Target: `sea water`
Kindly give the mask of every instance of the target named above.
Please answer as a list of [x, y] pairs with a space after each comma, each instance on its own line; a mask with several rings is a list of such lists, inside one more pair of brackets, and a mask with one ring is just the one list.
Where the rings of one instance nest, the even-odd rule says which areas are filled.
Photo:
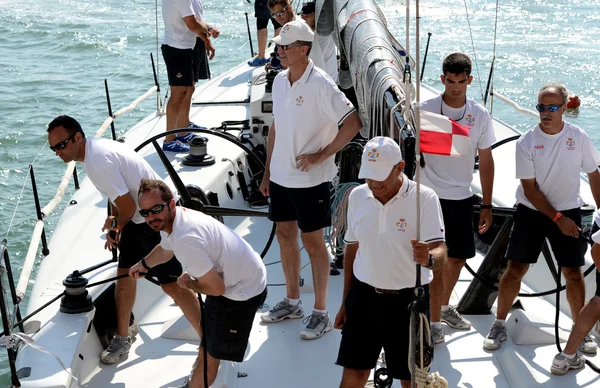
[[[154, 85], [150, 55], [159, 60], [159, 78], [163, 98], [167, 87], [165, 68], [157, 48], [163, 33], [160, 1], [136, 0], [27, 0], [0, 0], [0, 206], [0, 240], [6, 238], [14, 272], [19, 275], [36, 217], [27, 166], [33, 164], [42, 207], [53, 197], [66, 167], [48, 148], [45, 125], [58, 115], [67, 113], [78, 119], [88, 135], [92, 136], [107, 116], [104, 78], [108, 83], [113, 111], [125, 107]], [[545, 82], [560, 81], [581, 98], [582, 103], [579, 114], [566, 118], [587, 131], [596, 145], [600, 147], [600, 109], [599, 66], [600, 4], [594, 1], [572, 0], [539, 1], [529, 0], [501, 1], [499, 13], [493, 0], [469, 0], [465, 2], [445, 0], [422, 0], [420, 5], [421, 27], [421, 51], [423, 55], [428, 31], [432, 33], [423, 82], [440, 88], [441, 61], [449, 53], [459, 51], [469, 54], [474, 61], [473, 80], [468, 95], [481, 102], [492, 60], [496, 56], [494, 89], [528, 109], [535, 109], [537, 91]], [[221, 36], [214, 41], [216, 56], [210, 65], [213, 77], [251, 57], [244, 12], [249, 14], [254, 51], [257, 47], [252, 4], [242, 0], [205, 0], [205, 20], [221, 30]], [[400, 42], [405, 42], [405, 2], [380, 0], [379, 4], [386, 16], [389, 28]], [[493, 106], [493, 115], [523, 131], [536, 124], [536, 118], [523, 116], [496, 99]], [[149, 98], [138, 109], [116, 120], [116, 134], [122, 134], [156, 109], [156, 98]], [[0, 386], [7, 385], [9, 381], [6, 355], [0, 350]], [[50, 237], [66, 200], [46, 220], [47, 232]], [[410, 53], [415, 53], [415, 3], [411, 8]], [[66, 198], [74, 191], [72, 183]]]

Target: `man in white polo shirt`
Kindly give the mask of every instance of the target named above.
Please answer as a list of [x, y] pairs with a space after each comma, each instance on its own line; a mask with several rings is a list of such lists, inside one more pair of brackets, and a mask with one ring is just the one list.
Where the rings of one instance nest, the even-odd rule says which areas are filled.
[[[213, 36], [218, 36], [218, 31], [209, 31], [207, 24], [198, 19], [193, 4], [197, 0], [162, 0], [162, 12], [165, 29], [163, 42], [161, 49], [167, 70], [171, 93], [167, 105], [166, 130], [188, 127], [191, 123], [189, 121], [189, 108], [194, 90], [194, 49], [197, 37], [203, 38], [207, 50], [211, 53], [209, 59], [214, 58], [214, 49], [208, 37]], [[180, 133], [180, 134], [166, 136], [163, 145], [163, 150], [174, 152], [189, 152], [188, 142], [196, 135], [192, 133]]]
[[558, 375], [562, 375], [566, 373], [571, 369], [584, 369], [586, 358], [577, 354], [578, 347], [587, 336], [594, 325], [600, 318], [600, 217], [600, 210], [597, 209], [592, 230], [592, 239], [594, 243], [592, 247], [591, 254], [593, 260], [596, 266], [595, 276], [596, 280], [596, 289], [595, 294], [583, 308], [579, 313], [577, 321], [574, 325], [571, 332], [567, 343], [562, 352], [556, 355], [551, 366], [551, 372]]
[[269, 218], [277, 224], [277, 235], [286, 282], [287, 297], [262, 317], [263, 322], [279, 322], [287, 318], [302, 318], [304, 314], [300, 300], [299, 280], [300, 272], [300, 250], [298, 244], [298, 228], [300, 228], [302, 241], [311, 261], [315, 295], [314, 309], [306, 327], [300, 334], [303, 339], [319, 338], [333, 327], [326, 310], [326, 304], [329, 270], [329, 258], [324, 239], [323, 228], [331, 225], [330, 198], [330, 183], [337, 173], [333, 155], [350, 141], [363, 125], [353, 106], [322, 69], [316, 68], [309, 56], [314, 35], [309, 26], [301, 19], [284, 25], [278, 37], [274, 38], [283, 64], [289, 68], [276, 76], [273, 87], [273, 110], [274, 120], [268, 136], [266, 171], [260, 189], [263, 195], [271, 197]]
[[[399, 145], [387, 137], [375, 137], [367, 143], [363, 152], [359, 178], [364, 178], [366, 183], [354, 189], [349, 196], [347, 215], [347, 229], [344, 239], [346, 243], [344, 258], [344, 288], [342, 304], [336, 317], [335, 328], [343, 329], [337, 364], [345, 367], [340, 388], [365, 387], [371, 369], [375, 367], [382, 347], [385, 351], [388, 376], [400, 380], [404, 388], [411, 387], [411, 375], [408, 367], [410, 312], [408, 308], [413, 298], [416, 281], [416, 263], [421, 264], [421, 281], [429, 298], [429, 284], [433, 277], [433, 270], [442, 268], [447, 258], [444, 240], [444, 227], [441, 210], [437, 196], [434, 191], [424, 186], [420, 187], [421, 208], [418, 213], [416, 203], [417, 185], [402, 173], [404, 163]], [[421, 218], [421, 241], [417, 241], [417, 218]]]
[[428, 154], [424, 156], [425, 164], [421, 174], [423, 184], [433, 189], [439, 197], [446, 228], [446, 242], [448, 249], [448, 263], [434, 277], [431, 287], [431, 329], [434, 343], [444, 342], [443, 322], [453, 328], [467, 330], [472, 326], [450, 303], [450, 298], [467, 259], [472, 258], [475, 254], [475, 244], [473, 232], [473, 206], [471, 185], [472, 181], [475, 155], [479, 155], [479, 170], [483, 202], [479, 219], [478, 232], [485, 233], [491, 225], [492, 219], [491, 209], [494, 174], [494, 164], [491, 147], [495, 141], [495, 136], [491, 117], [485, 108], [467, 97], [467, 89], [473, 78], [471, 74], [472, 65], [469, 57], [461, 53], [452, 53], [443, 60], [441, 80], [444, 85], [444, 92], [437, 96], [422, 103], [420, 109], [444, 115], [469, 128], [470, 145], [469, 152], [465, 157], [456, 157]]
[[[112, 214], [105, 219], [102, 230], [107, 230], [105, 247], [111, 250], [119, 248], [118, 276], [128, 274], [130, 267], [150, 252], [160, 240], [160, 236], [149, 227], [138, 213], [137, 191], [142, 178], [161, 179], [146, 161], [132, 149], [121, 143], [106, 139], [87, 139], [79, 123], [73, 118], [65, 115], [55, 118], [48, 126], [48, 141], [51, 145], [51, 149], [66, 163], [73, 161], [81, 162], [88, 178], [100, 192], [109, 198]], [[136, 297], [136, 281], [126, 277], [117, 280], [116, 297], [116, 308], [117, 330], [107, 349], [103, 351], [100, 358], [103, 363], [112, 364], [118, 362], [123, 354], [128, 354], [132, 341], [132, 333], [128, 329], [131, 313]], [[199, 304], [193, 293], [176, 286], [175, 280], [182, 272], [181, 264], [172, 255], [169, 261], [153, 270], [148, 276], [156, 276], [162, 288], [180, 307], [192, 325], [197, 326], [200, 319]], [[116, 232], [116, 240], [111, 237], [111, 231]]]
[[313, 50], [319, 50], [323, 60], [323, 69], [336, 83], [338, 79], [338, 69], [337, 48], [332, 34], [328, 36], [322, 36], [317, 33], [316, 28], [316, 18], [315, 13], [316, 3], [312, 1], [303, 4], [301, 13], [301, 17], [311, 28], [315, 34], [315, 45], [313, 46]]
[[160, 231], [161, 241], [151, 253], [131, 268], [130, 275], [135, 278], [148, 269], [165, 262], [175, 254], [182, 264], [185, 271], [177, 281], [180, 286], [206, 296], [202, 319], [203, 331], [207, 334], [202, 339], [198, 357], [191, 379], [182, 387], [203, 388], [204, 364], [204, 347], [207, 352], [207, 368], [208, 386], [212, 385], [217, 375], [220, 360], [243, 361], [255, 314], [267, 296], [266, 279], [266, 269], [259, 254], [242, 238], [232, 230], [217, 220], [200, 212], [176, 206], [170, 189], [160, 180], [143, 179], [139, 191], [140, 213], [154, 231]]
[[[582, 169], [588, 176], [590, 187], [596, 202], [596, 206], [600, 205], [600, 175], [598, 168], [600, 157], [588, 135], [580, 128], [563, 120], [563, 115], [567, 108], [568, 92], [562, 84], [553, 83], [543, 86], [538, 93], [538, 103], [537, 107], [541, 122], [521, 136], [516, 145], [516, 177], [521, 181], [516, 193], [517, 206], [507, 252], [508, 266], [501, 279], [499, 285], [496, 319], [484, 341], [484, 348], [495, 351], [507, 337], [505, 320], [520, 289], [521, 280], [531, 265], [537, 262], [545, 239], [547, 238], [566, 281], [566, 291], [573, 321], [577, 322], [585, 297], [585, 285], [580, 266], [584, 265], [586, 242], [580, 235], [581, 219], [581, 207], [584, 203], [580, 195], [580, 173]], [[596, 353], [597, 346], [588, 333], [579, 345], [579, 350], [585, 353]]]

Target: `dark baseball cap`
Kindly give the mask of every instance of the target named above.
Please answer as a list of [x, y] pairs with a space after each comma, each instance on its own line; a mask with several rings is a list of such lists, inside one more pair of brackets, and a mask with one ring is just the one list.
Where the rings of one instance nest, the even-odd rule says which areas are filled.
[[315, 2], [307, 2], [303, 4], [301, 13], [304, 15], [310, 14], [315, 12]]

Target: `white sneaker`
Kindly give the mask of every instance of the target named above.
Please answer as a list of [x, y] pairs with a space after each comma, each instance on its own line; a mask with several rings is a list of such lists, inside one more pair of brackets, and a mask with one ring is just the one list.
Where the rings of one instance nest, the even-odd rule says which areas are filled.
[[448, 309], [445, 311], [441, 311], [441, 321], [446, 323], [449, 326], [455, 329], [467, 330], [471, 328], [471, 322], [463, 317], [453, 306], [448, 306]]
[[558, 375], [563, 375], [567, 373], [569, 369], [575, 369], [573, 370], [584, 368], [585, 364], [585, 357], [576, 354], [572, 359], [569, 359], [559, 353], [555, 357], [552, 364], [551, 369], [551, 373]]
[[102, 353], [100, 358], [103, 363], [108, 364], [112, 364], [117, 363], [120, 359], [122, 355], [128, 354], [131, 347], [131, 341], [130, 337], [115, 335], [109, 344], [108, 348], [104, 351]]
[[484, 340], [483, 347], [488, 350], [496, 350], [500, 348], [502, 342], [507, 339], [507, 331], [506, 326], [502, 326], [494, 322], [494, 324], [492, 325], [488, 334]]
[[432, 342], [435, 344], [433, 345], [438, 344], [444, 342], [445, 340], [443, 329], [444, 328], [436, 328], [432, 326], [430, 330], [431, 332]]
[[274, 323], [279, 322], [285, 319], [297, 319], [302, 318], [304, 314], [301, 301], [299, 301], [297, 305], [291, 305], [288, 298], [284, 298], [284, 301], [279, 302], [269, 311], [261, 315], [261, 321], [265, 323]]
[[307, 317], [303, 320], [303, 323], [308, 323], [305, 329], [301, 331], [301, 338], [307, 340], [317, 339], [323, 336], [327, 332], [333, 329], [332, 323], [327, 313], [320, 313], [313, 311], [311, 315]]
[[593, 355], [597, 353], [598, 346], [594, 341], [589, 333], [588, 333], [581, 342], [578, 347], [579, 351], [580, 351], [586, 354], [591, 354]]

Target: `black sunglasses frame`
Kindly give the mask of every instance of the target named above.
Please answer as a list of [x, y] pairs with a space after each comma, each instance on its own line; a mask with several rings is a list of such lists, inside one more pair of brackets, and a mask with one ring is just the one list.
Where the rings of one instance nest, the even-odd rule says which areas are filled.
[[54, 145], [49, 147], [50, 148], [52, 152], [54, 152], [62, 150], [68, 145], [69, 141], [71, 141], [77, 133], [76, 131], [75, 133], [71, 134], [68, 138]]
[[[164, 208], [172, 201], [170, 200], [167, 201], [161, 204], [157, 204], [148, 209], [140, 209], [138, 212], [141, 216], [145, 218], [152, 214], [154, 215], [159, 214], [164, 211]], [[159, 210], [155, 208], [160, 208], [160, 210]]]

